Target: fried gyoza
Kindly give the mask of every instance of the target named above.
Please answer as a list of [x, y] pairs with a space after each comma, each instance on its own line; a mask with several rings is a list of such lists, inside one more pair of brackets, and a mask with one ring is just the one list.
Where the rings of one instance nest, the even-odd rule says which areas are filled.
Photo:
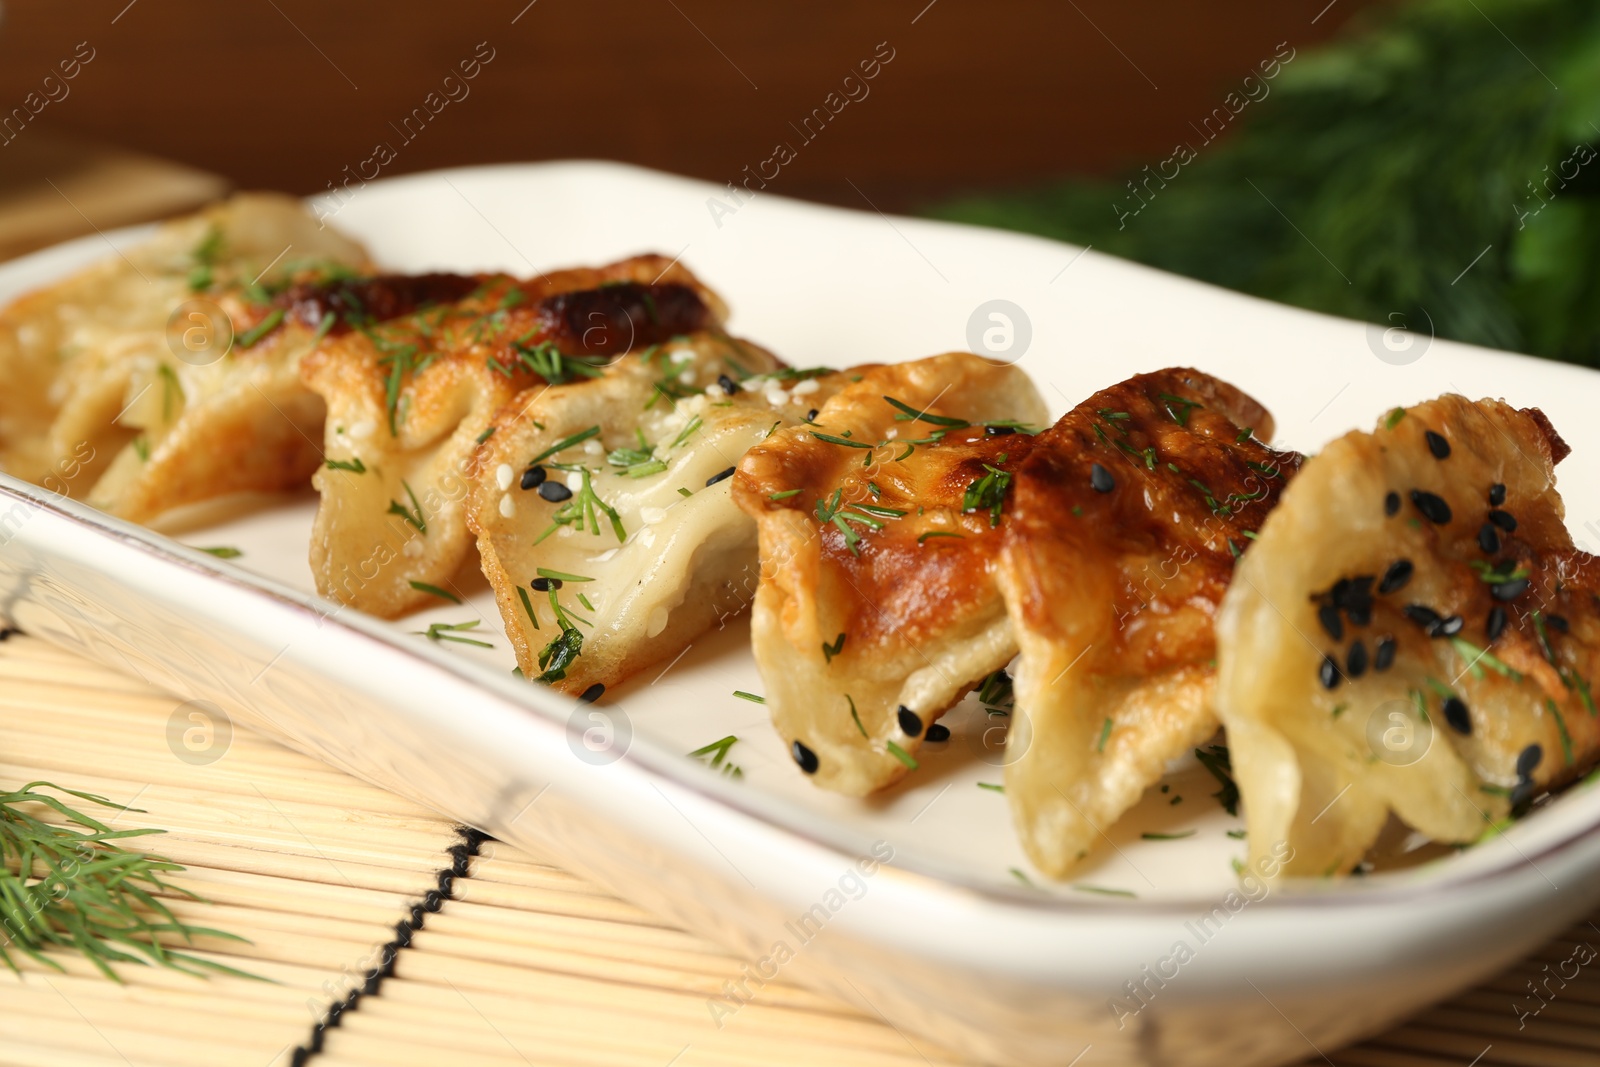
[[495, 413], [529, 387], [589, 382], [612, 362], [675, 337], [719, 330], [726, 313], [719, 299], [681, 267], [660, 256], [641, 256], [596, 269], [563, 270], [523, 282], [501, 274], [460, 280], [464, 288], [429, 307], [375, 326], [366, 321], [372, 294], [340, 293], [312, 302], [306, 318], [334, 312], [335, 324], [326, 340], [303, 362], [303, 379], [327, 402], [326, 467], [314, 479], [322, 495], [312, 540], [312, 570], [322, 594], [380, 616], [395, 618], [430, 599], [414, 583], [446, 587], [467, 558], [472, 543], [465, 516], [470, 462]]
[[1391, 811], [1409, 826], [1440, 842], [1472, 842], [1500, 818], [1523, 811], [1534, 795], [1569, 781], [1600, 758], [1600, 726], [1590, 684], [1600, 666], [1600, 568], [1595, 557], [1573, 547], [1552, 469], [1569, 451], [1540, 412], [1449, 395], [1390, 415], [1372, 433], [1354, 432], [1328, 445], [1290, 486], [1243, 561], [1220, 615], [1218, 707], [1228, 732], [1233, 768], [1245, 802], [1252, 859], [1284, 844], [1293, 851], [1286, 873], [1318, 876], [1352, 870], [1374, 843]]
[[1260, 404], [1226, 383], [1194, 370], [1172, 369], [1138, 376], [1090, 397], [1039, 437], [1013, 477], [998, 574], [1020, 651], [1004, 787], [1029, 859], [1043, 872], [1058, 878], [1089, 851], [1098, 836], [1162, 776], [1166, 764], [1216, 732], [1213, 618], [1238, 558], [1300, 460], [1262, 444], [1272, 431], [1272, 418]]
[[594, 696], [654, 662], [674, 658], [713, 623], [743, 610], [756, 587], [756, 524], [729, 501], [730, 475], [744, 452], [783, 426], [796, 424], [846, 380], [844, 374], [780, 371], [776, 358], [754, 346], [704, 332], [643, 357], [618, 362], [593, 381], [532, 391], [503, 408], [477, 461], [468, 519], [523, 673], [569, 692]]
[[[152, 239], [13, 303], [0, 317], [0, 470], [78, 497], [122, 517], [144, 522], [177, 507], [244, 490], [277, 490], [305, 483], [317, 463], [323, 406], [298, 380], [298, 360], [310, 346], [314, 331], [283, 329], [258, 340], [251, 328], [283, 313], [278, 299], [287, 284], [366, 268], [362, 247], [318, 223], [297, 200], [278, 195], [248, 194], [163, 226]], [[235, 339], [229, 351], [224, 313], [234, 321]], [[212, 301], [177, 314], [190, 300]]]
[[749, 452], [735, 477], [734, 500], [760, 524], [761, 578], [755, 600], [751, 635], [769, 712], [799, 766], [822, 787], [861, 796], [903, 777], [931, 724], [981, 678], [1007, 664], [1016, 650], [993, 576], [1000, 548], [999, 519], [1007, 483], [1033, 444], [1017, 423], [1041, 423], [1048, 413], [1024, 373], [962, 352], [897, 365], [855, 368], [860, 380], [844, 386], [807, 424], [781, 430]]

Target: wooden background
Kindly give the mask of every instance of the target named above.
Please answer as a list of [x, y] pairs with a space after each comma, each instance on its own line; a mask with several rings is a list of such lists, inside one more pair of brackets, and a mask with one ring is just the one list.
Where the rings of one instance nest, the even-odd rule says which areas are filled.
[[[956, 192], [1027, 185], [1067, 173], [1098, 173], [1159, 157], [1283, 40], [1298, 48], [1327, 37], [1363, 5], [1363, 0], [1075, 0], [1044, 4], [1025, 0], [756, 3], [721, 0], [479, 0], [459, 3], [151, 0], [5, 0], [0, 30], [0, 115], [17, 107], [84, 41], [95, 57], [11, 144], [0, 145], [0, 196], [15, 170], [7, 156], [29, 135], [75, 134], [215, 171], [240, 186], [316, 192], [388, 138], [400, 149], [385, 175], [458, 164], [571, 157], [611, 158], [725, 182], [765, 157], [881, 41], [895, 50], [865, 99], [848, 106], [774, 183], [773, 192], [862, 206], [863, 195], [887, 210], [906, 210]], [[391, 128], [483, 41], [496, 57], [412, 142], [403, 145]]]

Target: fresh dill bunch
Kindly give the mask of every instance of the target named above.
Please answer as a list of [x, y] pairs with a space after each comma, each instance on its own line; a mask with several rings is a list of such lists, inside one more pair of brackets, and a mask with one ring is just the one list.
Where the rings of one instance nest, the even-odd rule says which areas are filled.
[[[112, 963], [158, 965], [202, 977], [209, 971], [253, 979], [258, 977], [190, 954], [170, 950], [159, 944], [160, 935], [176, 935], [188, 942], [201, 935], [236, 941], [245, 940], [225, 932], [181, 923], [155, 894], [164, 893], [202, 899], [166, 881], [162, 875], [185, 869], [171, 861], [121, 847], [116, 841], [165, 832], [157, 829], [115, 830], [42, 789], [115, 811], [138, 811], [103, 797], [39, 781], [0, 795], [0, 962], [19, 972], [13, 952], [19, 952], [59, 971], [65, 970], [43, 950], [62, 947], [79, 951], [107, 977], [120, 982]], [[43, 805], [65, 820], [65, 824], [48, 822], [24, 810], [30, 804]]]
[[[1193, 159], [1175, 165], [1176, 144], [1116, 182], [1067, 181], [1045, 189], [969, 198], [932, 211], [939, 217], [1041, 233], [1274, 300], [1393, 327], [1600, 366], [1600, 54], [1600, 7], [1581, 0], [1421, 0], [1364, 11], [1339, 41], [1317, 49], [1302, 49], [1269, 80], [1253, 67], [1218, 87], [1179, 133]], [[1238, 114], [1217, 137], [1210, 107], [1223, 104], [1232, 91]], [[1250, 91], [1257, 102], [1236, 105]]]

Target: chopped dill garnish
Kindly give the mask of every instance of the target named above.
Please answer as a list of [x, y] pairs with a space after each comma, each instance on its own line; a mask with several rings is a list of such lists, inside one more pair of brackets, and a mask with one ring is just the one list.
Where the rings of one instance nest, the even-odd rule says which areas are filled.
[[568, 448], [598, 436], [600, 432], [600, 426], [596, 425], [561, 440], [536, 456], [528, 462], [527, 466], [531, 467], [539, 464], [544, 460]]
[[264, 318], [258, 324], [239, 336], [238, 341], [239, 345], [244, 348], [251, 347], [263, 337], [279, 326], [284, 321], [285, 313], [282, 308], [276, 308]]
[[232, 559], [242, 557], [244, 553], [240, 549], [230, 546], [213, 546], [211, 547], [201, 547], [197, 549], [220, 559]]
[[540, 567], [536, 569], [536, 574], [540, 577], [548, 579], [554, 579], [564, 582], [590, 582], [595, 580], [594, 578]]
[[694, 415], [679, 432], [669, 447], [674, 448], [680, 447], [696, 432], [703, 426], [703, 421], [699, 415]]
[[414, 492], [406, 481], [402, 479], [402, 485], [411, 501], [413, 510], [408, 511], [403, 505], [396, 501], [391, 501], [386, 514], [392, 514], [397, 515], [423, 535], [427, 534], [426, 520], [418, 500]]
[[577, 593], [577, 598], [584, 608], [592, 612], [597, 611], [593, 604], [589, 601], [585, 594], [581, 593]]
[[536, 630], [541, 629], [533, 605], [526, 589], [519, 585], [517, 591], [523, 607], [531, 623]]
[[860, 449], [872, 449], [876, 446], [866, 442], [854, 441], [844, 437], [824, 433], [817, 431], [809, 431], [814, 438], [827, 443]]
[[732, 695], [738, 698], [760, 704], [766, 704], [765, 697], [745, 691], [735, 690]]
[[883, 396], [884, 400], [901, 413], [895, 416], [896, 421], [920, 421], [953, 429], [967, 428], [972, 424], [966, 420], [932, 414], [926, 410], [919, 410], [893, 397]]
[[1249, 440], [1253, 435], [1253, 428], [1244, 426], [1236, 437], [1236, 443], [1243, 443]]
[[470, 631], [479, 626], [482, 620], [472, 620], [467, 622], [454, 624], [442, 623], [431, 623], [427, 630], [414, 632], [435, 641], [450, 641], [491, 649], [496, 647], [491, 643], [460, 635], [457, 631]]
[[414, 580], [409, 581], [410, 587], [417, 591], [461, 605], [464, 601], [454, 593], [431, 584]]
[[552, 524], [533, 542], [536, 546], [562, 526], [568, 526], [580, 532], [587, 528], [594, 536], [599, 536], [601, 531], [598, 515], [603, 513], [608, 519], [611, 527], [619, 543], [626, 541], [626, 531], [616, 509], [605, 502], [594, 492], [590, 471], [586, 468], [576, 468], [581, 476], [581, 486], [578, 492], [552, 516]]
[[964, 512], [987, 509], [990, 514], [991, 527], [998, 525], [1004, 504], [1005, 497], [1012, 480], [1010, 473], [985, 463], [984, 467], [986, 474], [969, 485], [964, 494], [962, 506]]
[[821, 648], [825, 658], [825, 663], [831, 663], [832, 658], [840, 654], [845, 644], [846, 634], [841, 632], [832, 644], [826, 643], [821, 644]]
[[1192, 410], [1204, 406], [1196, 402], [1168, 393], [1162, 392], [1157, 394], [1158, 398], [1164, 402], [1163, 406], [1168, 414], [1178, 425], [1186, 427]]
[[1384, 422], [1385, 428], [1391, 430], [1395, 428], [1406, 416], [1406, 410], [1401, 407], [1394, 407], [1387, 415]]
[[[566, 625], [567, 618], [557, 605], [558, 622], [562, 623], [562, 630], [541, 652], [538, 658], [538, 664], [542, 671], [537, 680], [548, 683], [565, 679], [567, 669], [582, 652], [583, 634], [575, 627]], [[552, 604], [556, 603], [552, 590]]]
[[367, 469], [359, 456], [349, 461], [330, 459], [325, 460], [324, 466], [328, 469], [335, 470], [343, 470], [358, 474], [366, 473]]
[[1073, 890], [1080, 892], [1101, 895], [1133, 898], [1137, 895], [1132, 891], [1126, 889], [1102, 887], [1088, 884], [1078, 883], [1071, 886]]
[[894, 741], [893, 740], [885, 741], [886, 750], [910, 770], [914, 771], [919, 769], [919, 762]]
[[1145, 840], [1178, 840], [1192, 837], [1198, 832], [1194, 828], [1189, 830], [1173, 833], [1151, 832], [1145, 832], [1141, 834], [1141, 838]]
[[1003, 784], [990, 783], [986, 782], [976, 782], [978, 788], [1004, 794], [1005, 788]]
[[494, 434], [498, 427], [490, 426], [475, 438], [475, 443], [482, 444]]
[[1114, 723], [1110, 717], [1105, 717], [1103, 723], [1096, 747], [1096, 753], [1103, 753], [1108, 739], [1113, 729]]
[[184, 396], [181, 385], [174, 371], [169, 365], [162, 363], [157, 367], [158, 375], [161, 379], [163, 388], [163, 422], [171, 422], [174, 402], [183, 400]]
[[1546, 705], [1556, 724], [1562, 746], [1565, 763], [1570, 766], [1574, 760], [1573, 744], [1564, 719], [1559, 708], [1553, 699], [1546, 698]]
[[777, 492], [768, 495], [768, 499], [772, 501], [776, 501], [790, 498], [802, 492], [802, 489], [795, 489]]
[[729, 735], [691, 752], [687, 755], [708, 764], [712, 768], [721, 770], [724, 775], [735, 779], [743, 777], [742, 770], [730, 762], [725, 761], [729, 751], [739, 740], [736, 735]]
[[1524, 675], [1516, 670], [1485, 649], [1480, 649], [1469, 641], [1459, 637], [1452, 637], [1451, 641], [1456, 650], [1467, 662], [1468, 668], [1475, 678], [1481, 679], [1484, 675], [1479, 663], [1516, 682], [1522, 682]]
[[917, 544], [923, 544], [927, 539], [943, 537], [950, 538], [964, 538], [964, 534], [951, 531], [932, 530], [924, 532], [917, 537]]
[[869, 738], [869, 735], [864, 726], [861, 720], [856, 706], [852, 698], [849, 694], [845, 694], [850, 710], [851, 717], [856, 727], [863, 738]]

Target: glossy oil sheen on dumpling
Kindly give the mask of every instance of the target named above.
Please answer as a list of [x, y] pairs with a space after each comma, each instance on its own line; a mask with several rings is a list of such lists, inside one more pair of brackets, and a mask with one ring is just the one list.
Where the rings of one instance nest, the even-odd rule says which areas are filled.
[[[282, 329], [255, 341], [249, 330], [282, 310], [278, 297], [291, 281], [363, 268], [367, 258], [359, 245], [318, 223], [297, 200], [284, 196], [249, 193], [161, 227], [153, 238], [15, 302], [0, 314], [0, 468], [138, 522], [177, 507], [244, 490], [275, 490], [303, 484], [319, 460], [322, 403], [299, 383], [297, 360], [309, 348], [313, 331]], [[220, 352], [226, 332], [215, 311], [184, 318], [173, 328], [176, 338], [195, 338], [194, 346], [169, 344], [169, 320], [185, 301], [210, 300], [233, 320], [236, 340], [224, 356]]]
[[572, 693], [594, 696], [654, 662], [673, 659], [706, 629], [743, 611], [755, 591], [756, 527], [729, 499], [732, 469], [749, 448], [783, 425], [796, 423], [835, 389], [840, 376], [779, 371], [777, 359], [755, 346], [705, 332], [661, 347], [649, 357], [617, 362], [594, 381], [530, 391], [503, 408], [477, 460], [469, 519], [523, 674]]
[[640, 256], [600, 268], [556, 271], [522, 282], [502, 274], [466, 279], [468, 291], [375, 327], [367, 323], [362, 299], [340, 305], [338, 318], [361, 327], [337, 329], [302, 363], [305, 380], [328, 404], [325, 452], [329, 464], [315, 476], [321, 496], [311, 547], [312, 572], [323, 595], [383, 617], [395, 617], [430, 601], [413, 583], [447, 588], [468, 557], [473, 543], [465, 518], [470, 462], [496, 411], [530, 386], [592, 382], [606, 364], [677, 336], [718, 329], [726, 314], [721, 301], [683, 268], [660, 256]]
[[735, 478], [735, 500], [760, 523], [761, 574], [752, 620], [752, 641], [769, 713], [799, 766], [821, 787], [862, 796], [901, 778], [912, 766], [928, 727], [980, 679], [1008, 663], [1016, 651], [993, 575], [1000, 543], [996, 529], [1009, 472], [1022, 463], [1033, 441], [1014, 425], [1042, 423], [1048, 412], [1025, 373], [964, 353], [952, 353], [902, 364], [854, 370], [861, 377], [824, 404], [810, 423], [781, 430], [749, 452]]
[[1015, 477], [1008, 504], [999, 577], [1021, 652], [1007, 752], [1006, 792], [1022, 843], [1034, 865], [1060, 878], [1096, 844], [1104, 830], [1159, 780], [1167, 763], [1214, 734], [1214, 615], [1241, 551], [1251, 556], [1250, 538], [1300, 460], [1261, 444], [1272, 432], [1271, 416], [1258, 403], [1227, 383], [1194, 370], [1171, 369], [1138, 376], [1092, 396], [1039, 436]]
[[1349, 433], [1308, 461], [1242, 563], [1219, 620], [1219, 708], [1227, 729], [1234, 772], [1244, 799], [1253, 858], [1284, 842], [1294, 853], [1286, 873], [1317, 876], [1351, 870], [1374, 843], [1390, 812], [1438, 842], [1470, 842], [1539, 793], [1571, 779], [1600, 757], [1600, 726], [1590, 686], [1600, 659], [1600, 572], [1594, 557], [1572, 546], [1552, 468], [1568, 451], [1540, 412], [1449, 395], [1391, 415], [1372, 433]]

